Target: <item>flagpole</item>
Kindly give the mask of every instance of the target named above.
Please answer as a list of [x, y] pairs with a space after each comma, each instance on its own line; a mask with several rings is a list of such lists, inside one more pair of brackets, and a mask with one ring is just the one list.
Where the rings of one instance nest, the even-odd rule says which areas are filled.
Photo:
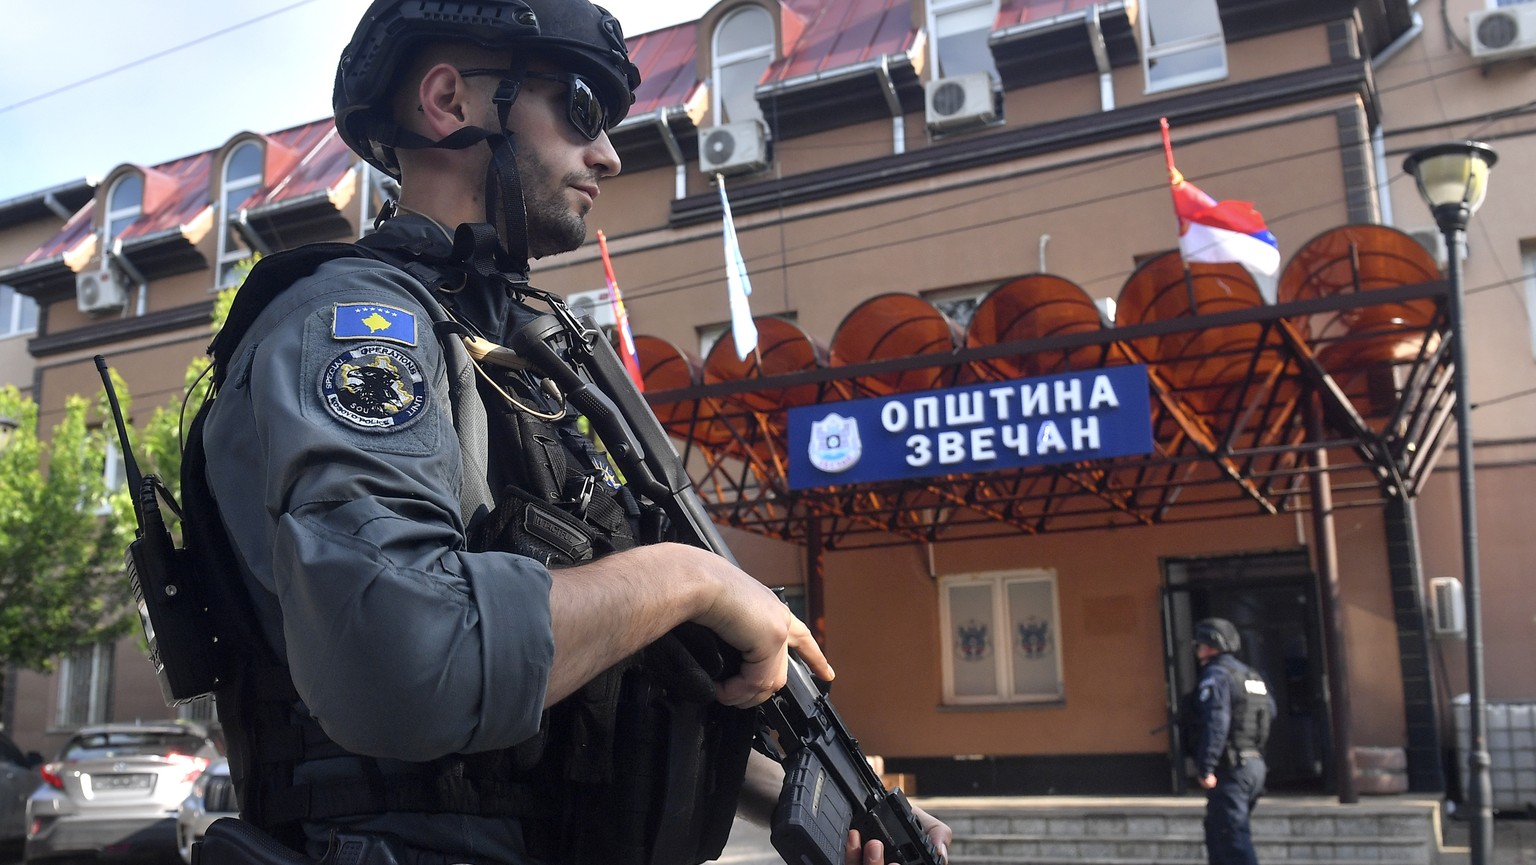
[[[1179, 216], [1176, 187], [1183, 179], [1175, 165], [1171, 143], [1169, 122], [1166, 117], [1160, 117], [1159, 122], [1162, 142], [1169, 181], [1169, 191], [1176, 218], [1176, 226], [1181, 237], [1184, 230], [1183, 218]], [[1188, 261], [1184, 259], [1181, 249], [1181, 261], [1188, 300], [1192, 315], [1198, 315], [1198, 302]]]
[[643, 374], [639, 366], [638, 354], [627, 313], [613, 268], [604, 232], [599, 229], [597, 236], [600, 253], [610, 294], [610, 305], [615, 315], [623, 364], [639, 390], [644, 391]]
[[[763, 376], [762, 360], [755, 323], [753, 319], [748, 298], [752, 291], [734, 225], [734, 221], [727, 193], [724, 175], [717, 172], [714, 177], [721, 198], [723, 234], [727, 274], [727, 285], [731, 316], [731, 331], [739, 361], [744, 362], [749, 353], [753, 356], [758, 378]], [[742, 350], [743, 336], [751, 342], [746, 352]]]

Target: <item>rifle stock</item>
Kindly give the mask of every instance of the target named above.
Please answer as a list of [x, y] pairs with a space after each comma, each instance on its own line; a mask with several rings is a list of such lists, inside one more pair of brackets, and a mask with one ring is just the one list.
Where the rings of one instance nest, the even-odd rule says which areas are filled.
[[[864, 841], [879, 840], [885, 845], [887, 862], [909, 865], [942, 865], [937, 853], [900, 789], [887, 790], [844, 725], [819, 682], [801, 660], [791, 652], [786, 686], [758, 709], [764, 725], [776, 732], [786, 771], [785, 783], [773, 821], [770, 839], [789, 865], [842, 865], [848, 830], [857, 829]], [[533, 320], [514, 335], [511, 348], [560, 385], [570, 403], [587, 417], [633, 486], [665, 510], [680, 541], [708, 549], [735, 564], [734, 556], [710, 518], [669, 438], [601, 332], [576, 322], [558, 298], [543, 296], [556, 312]], [[567, 363], [566, 358], [583, 371], [585, 379]]]

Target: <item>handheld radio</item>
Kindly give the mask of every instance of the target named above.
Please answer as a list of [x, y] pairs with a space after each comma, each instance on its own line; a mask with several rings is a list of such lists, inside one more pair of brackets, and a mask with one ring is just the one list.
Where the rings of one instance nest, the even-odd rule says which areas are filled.
[[113, 415], [130, 486], [137, 525], [136, 538], [128, 546], [125, 564], [154, 670], [167, 706], [181, 705], [213, 691], [220, 683], [220, 647], [210, 610], [197, 581], [186, 549], [178, 549], [165, 523], [161, 507], [161, 498], [179, 518], [183, 515], [162, 480], [156, 474], [141, 475], [103, 355], [94, 357]]

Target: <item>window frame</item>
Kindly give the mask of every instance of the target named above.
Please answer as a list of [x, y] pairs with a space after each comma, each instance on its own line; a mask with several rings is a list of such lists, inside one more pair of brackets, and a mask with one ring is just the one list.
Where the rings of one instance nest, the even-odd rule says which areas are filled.
[[[57, 689], [57, 703], [55, 713], [55, 727], [59, 729], [76, 729], [82, 726], [107, 722], [111, 716], [110, 696], [115, 663], [115, 644], [110, 641], [102, 641], [87, 646], [83, 646], [61, 656], [56, 677]], [[87, 680], [81, 694], [76, 694], [81, 665], [88, 667], [85, 673]], [[76, 703], [82, 695], [85, 699], [84, 713]]]
[[[258, 141], [246, 140], [234, 146], [225, 157], [220, 174], [220, 194], [216, 218], [220, 229], [217, 240], [214, 290], [220, 290], [232, 284], [231, 276], [235, 273], [240, 262], [252, 256], [253, 252], [236, 234], [233, 223], [231, 194], [239, 192], [238, 202], [243, 202], [265, 183], [265, 150]], [[230, 177], [237, 156], [254, 149], [258, 157], [257, 173]]]
[[[114, 240], [123, 231], [144, 215], [143, 206], [145, 190], [145, 177], [137, 172], [128, 172], [114, 181], [105, 198], [106, 205], [102, 222], [102, 249], [111, 249]], [[138, 193], [136, 202], [130, 206], [118, 206], [117, 201], [125, 184], [132, 181], [137, 181]]]
[[[1063, 673], [1059, 584], [1056, 570], [1049, 568], [1020, 568], [1011, 570], [946, 575], [939, 578], [939, 617], [941, 656], [942, 704], [951, 707], [981, 707], [1035, 705], [1045, 703], [1059, 703], [1065, 700], [1065, 685]], [[991, 694], [958, 694], [957, 628], [952, 594], [955, 589], [989, 585], [991, 594], [991, 621], [986, 623], [994, 633], [1008, 633], [1009, 652], [998, 651], [995, 639], [986, 649], [992, 659], [995, 688]], [[1050, 642], [1049, 653], [1054, 666], [1049, 672], [1055, 688], [1024, 692], [1015, 687], [1017, 681], [1013, 655], [1017, 654], [1013, 632], [1019, 616], [1009, 606], [1009, 586], [1027, 583], [1046, 583], [1049, 591], [1049, 612], [1045, 622]]]
[[996, 67], [996, 61], [987, 42], [993, 32], [1000, 9], [1000, 0], [929, 0], [926, 11], [926, 27], [931, 37], [929, 41], [929, 62], [935, 78], [953, 77], [967, 73], [962, 72], [952, 73], [945, 71], [940, 50], [940, 43], [944, 35], [940, 33], [941, 18], [968, 12], [978, 7], [984, 6], [988, 7], [990, 23], [985, 27], [986, 35], [983, 42], [986, 47], [984, 71], [988, 71], [995, 87], [1001, 79]]
[[0, 339], [8, 338], [37, 332], [39, 317], [39, 308], [35, 299], [22, 294], [12, 285], [0, 283]]
[[[1230, 73], [1225, 36], [1217, 0], [1143, 0], [1137, 23], [1142, 67], [1146, 94], [1158, 93], [1226, 79]], [[1188, 14], [1207, 14], [1215, 29], [1198, 35], [1174, 40], [1161, 45], [1154, 45], [1151, 29], [1152, 19], [1160, 3], [1165, 14], [1175, 9]], [[1220, 47], [1220, 65], [1175, 75], [1163, 80], [1154, 80], [1153, 68], [1159, 58], [1188, 54], [1213, 47]]]
[[[725, 107], [728, 102], [722, 82], [724, 78], [723, 71], [728, 67], [739, 67], [757, 61], [764, 61], [758, 79], [777, 58], [777, 39], [772, 14], [762, 6], [748, 3], [731, 10], [721, 17], [714, 27], [710, 37], [711, 77], [711, 111], [716, 125], [753, 120], [763, 120], [761, 106], [755, 98], [755, 83], [750, 98], [754, 117], [725, 117]], [[733, 21], [747, 15], [762, 15], [767, 26], [766, 40], [761, 46], [722, 54], [719, 49], [720, 33]]]

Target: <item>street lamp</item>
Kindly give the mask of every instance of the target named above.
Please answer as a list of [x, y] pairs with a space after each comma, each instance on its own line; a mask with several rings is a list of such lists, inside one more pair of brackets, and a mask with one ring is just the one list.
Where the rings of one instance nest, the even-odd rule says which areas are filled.
[[1489, 172], [1496, 160], [1496, 153], [1483, 143], [1467, 141], [1437, 145], [1416, 151], [1406, 158], [1403, 169], [1413, 176], [1444, 237], [1447, 254], [1447, 274], [1450, 285], [1447, 307], [1455, 372], [1455, 412], [1457, 427], [1463, 562], [1466, 614], [1466, 645], [1470, 707], [1470, 753], [1468, 760], [1468, 793], [1471, 799], [1470, 856], [1472, 865], [1487, 865], [1492, 850], [1493, 836], [1489, 753], [1488, 749], [1475, 504], [1475, 486], [1465, 330], [1462, 255], [1468, 221], [1484, 200]]

